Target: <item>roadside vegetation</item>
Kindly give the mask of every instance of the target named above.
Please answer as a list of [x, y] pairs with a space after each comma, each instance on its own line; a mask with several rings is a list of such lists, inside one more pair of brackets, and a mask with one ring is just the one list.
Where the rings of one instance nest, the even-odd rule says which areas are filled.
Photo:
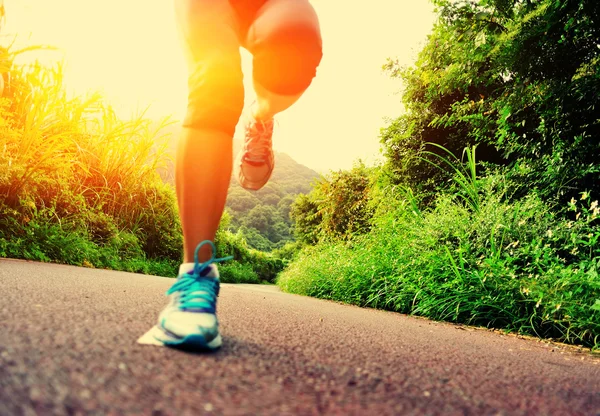
[[497, 328], [600, 348], [600, 219], [600, 139], [600, 3], [590, 0], [544, 0], [527, 2], [498, 0], [462, 1], [435, 0], [440, 17], [413, 68], [399, 68], [393, 60], [384, 65], [391, 75], [402, 80], [405, 88], [402, 98], [407, 111], [382, 130], [381, 138], [386, 159], [382, 166], [368, 168], [359, 164], [352, 170], [333, 173], [292, 206], [298, 239], [307, 245], [278, 279], [278, 284], [287, 291], [438, 319]]
[[161, 143], [156, 139], [160, 128], [141, 118], [130, 121], [119, 120], [110, 107], [97, 95], [69, 98], [63, 85], [63, 74], [60, 66], [48, 67], [37, 64], [18, 66], [12, 64], [13, 54], [6, 50], [5, 61], [9, 63], [5, 76], [5, 86], [0, 105], [0, 256], [37, 260], [151, 273], [165, 273], [173, 267], [173, 259], [178, 253], [178, 239], [173, 201], [173, 192], [162, 183], [155, 172], [162, 162]]
[[[328, 216], [324, 212], [332, 208], [328, 199], [319, 199], [316, 210], [305, 214], [312, 217], [316, 211], [326, 215], [305, 236], [311, 239], [317, 237], [317, 245], [307, 245], [278, 279], [279, 287], [289, 292], [428, 317], [433, 319], [499, 328], [526, 334], [598, 347], [600, 330], [600, 279], [598, 275], [600, 230], [597, 224], [600, 213], [597, 200], [588, 193], [582, 193], [567, 203], [560, 214], [534, 193], [513, 200], [508, 193], [511, 186], [505, 175], [498, 174], [477, 178], [467, 178], [468, 172], [459, 172], [456, 178], [457, 192], [441, 192], [426, 205], [408, 188], [382, 183], [374, 183], [365, 199], [351, 201], [357, 209]], [[364, 233], [350, 234], [333, 231], [339, 223], [352, 229], [356, 223], [363, 226]], [[375, 170], [371, 176], [360, 176], [364, 171], [355, 171], [357, 179], [376, 182], [382, 172]]]
[[[94, 94], [84, 97], [69, 97], [64, 86], [61, 65], [45, 66], [38, 64], [14, 65], [13, 60], [18, 54], [35, 52], [36, 47], [21, 51], [3, 50], [3, 87], [0, 102], [0, 257], [7, 257], [168, 276], [175, 276], [182, 256], [182, 238], [173, 186], [162, 181], [158, 172], [166, 167], [168, 160], [165, 150], [170, 138], [162, 133], [169, 124], [168, 120], [158, 122], [142, 117], [130, 120], [120, 120], [100, 95]], [[243, 282], [272, 282], [283, 267], [283, 260], [250, 248], [243, 238], [226, 230], [225, 222], [219, 234], [220, 255], [236, 254], [236, 260], [225, 265], [222, 272], [224, 281]]]

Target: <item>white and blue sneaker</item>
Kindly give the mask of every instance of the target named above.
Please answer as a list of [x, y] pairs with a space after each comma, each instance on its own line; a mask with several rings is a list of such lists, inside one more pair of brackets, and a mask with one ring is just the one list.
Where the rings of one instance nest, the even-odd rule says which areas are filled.
[[[233, 256], [219, 259], [215, 258], [216, 249], [214, 244], [208, 240], [199, 244], [195, 251], [195, 260], [193, 266], [188, 266], [188, 270], [182, 265], [176, 282], [166, 293], [170, 298], [169, 303], [159, 315], [155, 338], [165, 345], [180, 348], [202, 350], [216, 350], [221, 346], [222, 340], [219, 331], [219, 325], [216, 313], [216, 304], [220, 286], [219, 275], [216, 263], [231, 259]], [[212, 248], [212, 258], [203, 263], [198, 262], [198, 253], [201, 247], [206, 244], [210, 244]]]

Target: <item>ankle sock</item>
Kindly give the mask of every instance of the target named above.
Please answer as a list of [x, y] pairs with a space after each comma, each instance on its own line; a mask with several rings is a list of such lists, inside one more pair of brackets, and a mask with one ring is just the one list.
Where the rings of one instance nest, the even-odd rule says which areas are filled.
[[190, 263], [182, 263], [179, 267], [179, 271], [178, 275], [183, 275], [181, 274], [187, 273], [193, 270], [194, 268], [194, 263], [192, 262]]

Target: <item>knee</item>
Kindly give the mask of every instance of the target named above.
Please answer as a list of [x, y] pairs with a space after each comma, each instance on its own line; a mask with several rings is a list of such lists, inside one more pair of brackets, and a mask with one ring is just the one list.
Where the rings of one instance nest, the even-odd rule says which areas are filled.
[[281, 95], [297, 95], [307, 89], [316, 75], [316, 70], [322, 59], [322, 41], [319, 29], [311, 25], [299, 25], [283, 28], [271, 34], [255, 46], [254, 55], [254, 78], [257, 82], [268, 90]]
[[243, 75], [239, 64], [229, 64], [225, 62], [205, 62], [196, 64], [191, 70], [188, 81], [189, 92], [187, 110], [183, 125], [185, 127], [197, 129], [210, 129], [223, 132], [233, 136], [238, 121], [243, 109], [244, 101]]

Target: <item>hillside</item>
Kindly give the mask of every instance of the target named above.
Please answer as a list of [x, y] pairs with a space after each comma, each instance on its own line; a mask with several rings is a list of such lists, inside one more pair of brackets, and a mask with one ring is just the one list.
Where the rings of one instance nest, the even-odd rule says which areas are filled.
[[[292, 233], [292, 223], [289, 215], [290, 207], [297, 195], [302, 193], [306, 194], [310, 191], [312, 182], [320, 176], [317, 172], [297, 162], [285, 153], [275, 152], [275, 167], [272, 178], [266, 186], [258, 191], [247, 191], [240, 187], [233, 176], [230, 185], [226, 209], [231, 218], [230, 227], [232, 231], [242, 233], [251, 247], [265, 251], [281, 247], [287, 242], [295, 240]], [[169, 152], [172, 157], [175, 153], [177, 136], [179, 128], [177, 124], [166, 128], [162, 131], [169, 139]], [[168, 165], [160, 174], [166, 182], [174, 184], [174, 163], [170, 161]], [[236, 155], [242, 144], [237, 138], [234, 142], [234, 155]]]

